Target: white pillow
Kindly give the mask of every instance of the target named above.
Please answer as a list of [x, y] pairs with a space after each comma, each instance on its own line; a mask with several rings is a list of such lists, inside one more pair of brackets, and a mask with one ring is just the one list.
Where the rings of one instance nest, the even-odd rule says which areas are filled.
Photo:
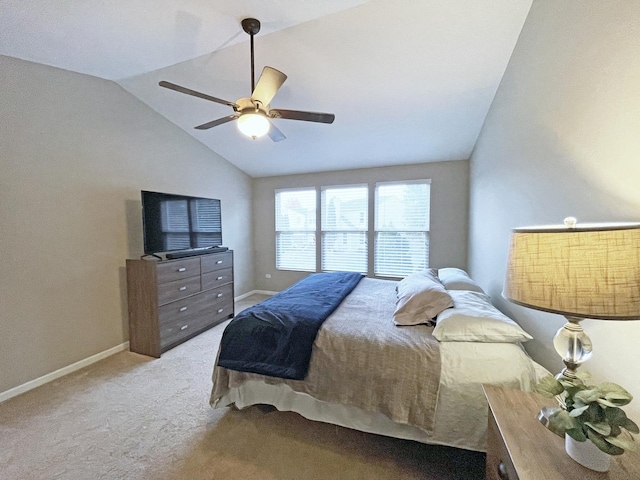
[[472, 291], [449, 291], [453, 300], [454, 308], [445, 310], [438, 315], [433, 333], [434, 337], [442, 342], [454, 341], [464, 342], [509, 343], [524, 342], [533, 338], [518, 325], [518, 324], [501, 312], [491, 304], [490, 299], [486, 294]]
[[451, 297], [439, 280], [435, 270], [430, 269], [407, 276], [396, 285], [397, 294], [396, 307], [393, 318], [396, 325], [415, 325], [429, 322], [445, 309], [454, 306]]
[[474, 291], [482, 293], [485, 293], [481, 287], [473, 280], [469, 276], [467, 272], [462, 269], [450, 267], [451, 268], [444, 268], [438, 269], [438, 277], [447, 290], [465, 290]]

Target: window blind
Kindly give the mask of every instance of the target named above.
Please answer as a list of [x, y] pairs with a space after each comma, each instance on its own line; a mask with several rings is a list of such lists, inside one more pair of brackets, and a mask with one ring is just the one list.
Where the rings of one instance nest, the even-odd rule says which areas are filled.
[[367, 273], [368, 265], [368, 246], [367, 242], [368, 220], [368, 185], [351, 185], [350, 186], [328, 187], [323, 187], [321, 194], [321, 216], [322, 234], [321, 263], [323, 271], [351, 271]]
[[316, 272], [316, 188], [305, 188], [303, 189], [294, 189], [280, 190], [275, 192], [276, 265], [276, 269], [306, 271]]
[[430, 180], [417, 180], [409, 182], [386, 182], [376, 183], [374, 204], [375, 216], [374, 272], [376, 276], [383, 276], [404, 277], [411, 273], [428, 268], [429, 248], [430, 198]]

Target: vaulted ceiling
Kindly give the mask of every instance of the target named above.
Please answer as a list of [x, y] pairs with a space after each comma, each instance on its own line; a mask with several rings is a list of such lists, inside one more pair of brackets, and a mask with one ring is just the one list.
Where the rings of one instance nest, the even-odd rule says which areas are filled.
[[[31, 0], [0, 0], [0, 54], [112, 80], [170, 121], [253, 177], [463, 159], [469, 158], [533, 0], [405, 0], [113, 0]], [[265, 64], [284, 72], [289, 77], [270, 104], [274, 108], [335, 113], [333, 125], [278, 119], [272, 120], [288, 139], [276, 143], [265, 137], [253, 140], [241, 134], [233, 122], [202, 131], [192, 127], [233, 113], [230, 107], [158, 87], [161, 79], [230, 101], [251, 95], [249, 38], [239, 23], [248, 16], [261, 20], [262, 28], [254, 38], [256, 78]]]

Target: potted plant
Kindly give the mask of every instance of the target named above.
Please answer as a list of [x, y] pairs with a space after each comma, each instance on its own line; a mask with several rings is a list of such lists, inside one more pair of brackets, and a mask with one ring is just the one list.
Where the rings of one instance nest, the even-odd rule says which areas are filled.
[[[575, 460], [587, 467], [595, 470], [604, 471], [608, 470], [610, 455], [618, 455], [637, 448], [633, 435], [639, 433], [638, 425], [630, 419], [620, 407], [627, 405], [633, 398], [631, 394], [619, 385], [608, 382], [593, 386], [581, 382], [583, 377], [574, 382], [564, 378], [556, 379], [552, 375], [542, 379], [535, 388], [537, 392], [547, 397], [555, 397], [559, 399], [561, 408], [550, 416], [548, 428], [557, 433], [565, 433], [565, 446], [568, 454]], [[600, 463], [596, 457], [599, 451], [606, 454]], [[593, 449], [582, 456], [581, 450], [585, 448]]]

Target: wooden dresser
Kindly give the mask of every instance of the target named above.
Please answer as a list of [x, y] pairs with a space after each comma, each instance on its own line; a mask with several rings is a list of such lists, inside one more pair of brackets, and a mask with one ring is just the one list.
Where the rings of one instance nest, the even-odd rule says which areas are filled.
[[158, 261], [139, 259], [127, 259], [127, 277], [130, 351], [159, 358], [164, 352], [223, 321], [234, 316], [233, 257], [233, 252], [229, 251], [179, 259]]
[[545, 398], [537, 394], [499, 387], [483, 385], [489, 406], [489, 416], [486, 463], [486, 480], [640, 480], [640, 452], [626, 452], [622, 455], [612, 457], [610, 471], [605, 473], [595, 472], [584, 467], [569, 457], [564, 448], [564, 440], [544, 427], [537, 419], [537, 415], [543, 405], [553, 405], [553, 399]]

